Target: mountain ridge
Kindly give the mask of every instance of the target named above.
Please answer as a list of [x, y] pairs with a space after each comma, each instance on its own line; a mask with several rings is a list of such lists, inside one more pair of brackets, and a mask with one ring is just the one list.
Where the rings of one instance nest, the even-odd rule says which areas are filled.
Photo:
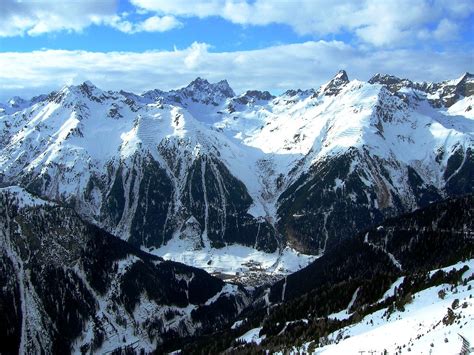
[[[194, 89], [194, 84], [203, 85], [216, 91], [221, 87], [223, 92], [227, 92], [226, 97], [233, 97], [245, 95], [245, 92], [236, 95], [225, 78], [215, 83], [211, 83], [206, 79], [199, 76], [186, 85], [178, 89], [172, 89], [168, 91], [164, 91], [160, 89], [152, 89], [139, 94], [129, 92], [122, 90], [117, 91], [117, 94], [121, 92], [132, 95], [135, 97], [140, 97], [157, 98], [160, 94], [173, 93], [178, 93]], [[400, 78], [394, 75], [389, 74], [377, 73], [366, 81], [370, 83], [381, 83], [386, 82], [387, 84], [398, 82], [412, 83], [422, 87], [427, 87], [444, 83], [460, 82], [468, 79], [472, 79], [474, 75], [468, 72], [464, 72], [458, 79], [450, 80], [445, 80], [441, 82], [418, 82], [404, 78]], [[0, 103], [0, 108], [10, 107], [25, 108], [25, 105], [31, 105], [45, 99], [50, 95], [57, 92], [53, 91], [47, 94], [36, 95], [29, 99], [17, 96], [8, 99], [6, 103]], [[62, 88], [73, 87], [79, 87], [82, 85], [98, 88], [91, 80], [86, 80], [79, 84], [64, 85]], [[335, 75], [332, 80], [336, 79], [340, 75], [343, 81], [350, 81], [346, 71], [341, 69]], [[309, 90], [295, 89], [289, 89], [282, 95], [300, 92], [315, 90], [314, 88]], [[116, 92], [112, 90], [107, 90], [107, 92]], [[325, 86], [330, 82], [320, 85]]]

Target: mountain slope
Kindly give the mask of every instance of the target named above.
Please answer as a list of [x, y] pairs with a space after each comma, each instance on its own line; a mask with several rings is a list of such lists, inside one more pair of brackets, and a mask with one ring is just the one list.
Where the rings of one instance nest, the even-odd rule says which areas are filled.
[[0, 189], [0, 233], [1, 237], [0, 252], [0, 280], [1, 338], [0, 351], [15, 353], [64, 353], [84, 351], [101, 352], [112, 351], [121, 347], [131, 347], [151, 351], [158, 345], [179, 337], [213, 331], [232, 320], [251, 299], [246, 290], [235, 285], [226, 284], [199, 269], [164, 260], [146, 253], [88, 223], [83, 222], [73, 210], [37, 198], [20, 188], [11, 187]]

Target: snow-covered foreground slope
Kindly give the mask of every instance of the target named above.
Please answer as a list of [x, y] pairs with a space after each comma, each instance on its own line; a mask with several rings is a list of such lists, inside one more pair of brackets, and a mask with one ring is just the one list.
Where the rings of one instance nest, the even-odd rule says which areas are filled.
[[474, 282], [472, 278], [474, 267], [474, 259], [442, 269], [447, 272], [455, 268], [459, 270], [465, 265], [469, 265], [469, 270], [463, 275], [464, 279], [471, 280], [456, 286], [445, 284], [430, 288], [414, 294], [412, 301], [405, 305], [405, 311], [395, 311], [391, 313], [385, 308], [364, 317], [357, 324], [346, 327], [327, 336], [327, 341], [333, 344], [317, 349], [313, 353], [320, 354], [358, 354], [362, 352], [369, 353], [373, 351], [378, 354], [386, 351], [390, 354], [397, 353], [432, 354], [459, 354], [462, 346], [462, 336], [474, 345]]
[[[464, 342], [474, 344], [474, 259], [440, 269], [446, 272], [461, 270], [464, 266], [469, 268], [462, 276], [463, 282], [457, 285], [443, 284], [425, 289], [410, 296], [410, 300], [401, 309], [393, 308], [382, 308], [361, 318], [357, 323], [342, 328], [320, 339], [320, 343], [308, 342], [299, 347], [289, 347], [283, 352], [277, 351], [272, 354], [319, 354], [356, 355], [365, 353], [372, 354], [402, 354], [406, 353], [452, 355], [459, 354]], [[247, 344], [261, 345], [262, 341], [266, 339], [266, 334], [261, 335], [262, 326], [250, 330], [235, 340]], [[329, 319], [345, 320], [355, 315], [350, 310], [357, 295], [357, 290], [346, 310], [329, 315]], [[392, 296], [403, 280], [402, 278], [394, 283], [379, 302], [383, 301]], [[308, 323], [307, 318], [295, 321], [287, 322], [279, 335], [284, 336], [285, 329], [292, 324], [298, 323], [303, 325]], [[237, 322], [235, 327], [241, 326], [241, 322]], [[432, 275], [439, 270], [432, 270]], [[260, 348], [265, 350], [265, 344]]]

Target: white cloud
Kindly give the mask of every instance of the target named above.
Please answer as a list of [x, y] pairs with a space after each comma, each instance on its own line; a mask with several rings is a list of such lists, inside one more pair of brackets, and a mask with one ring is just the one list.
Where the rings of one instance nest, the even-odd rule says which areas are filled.
[[75, 1], [57, 1], [53, 0], [31, 1], [2, 0], [2, 4], [0, 14], [0, 37], [23, 35], [37, 35], [45, 33], [63, 30], [72, 31], [80, 31], [87, 26], [100, 23], [103, 19], [114, 15], [116, 10], [116, 4], [114, 0], [109, 0], [95, 1], [91, 0]]
[[188, 48], [169, 51], [127, 52], [102, 52], [47, 50], [24, 53], [12, 52], [0, 53], [0, 101], [14, 95], [27, 96], [58, 89], [65, 83], [79, 83], [89, 79], [101, 88], [118, 90], [122, 89], [137, 92], [155, 88], [168, 89], [184, 86], [198, 75], [212, 81], [227, 79], [236, 92], [252, 89], [268, 90], [278, 92], [291, 88], [305, 88], [316, 87], [328, 80], [341, 68], [347, 70], [350, 78], [366, 80], [377, 72], [387, 73], [416, 80], [436, 81], [458, 77], [464, 71], [474, 71], [473, 52], [443, 52], [400, 50], [366, 50], [335, 41], [312, 41], [304, 43], [275, 46], [257, 50], [215, 53], [210, 51], [210, 46], [204, 43], [195, 43]]
[[184, 64], [186, 68], [192, 70], [197, 68], [201, 64], [202, 64], [208, 55], [208, 49], [211, 47], [205, 43], [200, 43], [194, 42], [186, 52], [187, 52], [184, 58]]
[[114, 16], [108, 19], [104, 19], [104, 23], [122, 32], [130, 34], [141, 32], [165, 32], [173, 29], [182, 27], [182, 23], [172, 16], [167, 15], [162, 17], [156, 16], [152, 16], [140, 22], [132, 22], [125, 20], [126, 16], [122, 15], [123, 16]]
[[138, 26], [140, 30], [150, 32], [164, 32], [182, 26], [182, 23], [172, 16], [165, 16], [161, 17], [153, 16], [148, 18], [144, 21]]
[[474, 12], [474, 2], [470, 0], [382, 0], [367, 0], [363, 1], [343, 0], [257, 0], [253, 1], [245, 0], [194, 0], [191, 7], [188, 0], [130, 0], [133, 4], [143, 10], [181, 17], [201, 17], [218, 16], [237, 24], [248, 25], [267, 25], [271, 23], [285, 24], [291, 26], [298, 34], [305, 35], [309, 34], [318, 36], [339, 33], [343, 31], [348, 31], [355, 34], [361, 41], [377, 46], [402, 46], [411, 45], [420, 37], [419, 33], [428, 33], [428, 37], [437, 39], [441, 37], [432, 30], [434, 24], [440, 26], [445, 26], [444, 21], [462, 20]]
[[63, 1], [51, 0], [31, 1], [1, 0], [0, 15], [0, 37], [24, 36], [25, 35], [34, 36], [57, 31], [72, 31], [79, 32], [90, 25], [107, 25], [125, 33], [150, 32], [163, 32], [182, 26], [181, 22], [171, 15], [161, 16], [152, 16], [140, 22], [131, 22], [127, 20], [128, 13], [117, 14], [117, 0], [99, 0]]

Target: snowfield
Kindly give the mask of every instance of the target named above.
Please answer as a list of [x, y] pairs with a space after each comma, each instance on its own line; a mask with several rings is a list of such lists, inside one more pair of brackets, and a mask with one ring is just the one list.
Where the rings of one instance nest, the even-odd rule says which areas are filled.
[[319, 256], [302, 254], [293, 249], [287, 247], [282, 251], [277, 251], [274, 253], [266, 253], [247, 246], [234, 244], [218, 249], [208, 247], [196, 249], [191, 241], [175, 238], [163, 246], [154, 250], [144, 249], [144, 250], [165, 259], [183, 263], [192, 266], [200, 268], [214, 275], [223, 277], [228, 281], [239, 281], [245, 284], [254, 285], [259, 285], [270, 280], [279, 279], [306, 266]]
[[[474, 346], [474, 279], [464, 284], [455, 287], [445, 284], [429, 288], [414, 294], [413, 301], [405, 305], [405, 311], [395, 311], [387, 317], [387, 309], [382, 309], [363, 318], [360, 322], [328, 335], [327, 341], [332, 344], [316, 349], [314, 354], [383, 354], [385, 350], [389, 354], [437, 354], [442, 355], [459, 354], [462, 343], [461, 335]], [[473, 276], [474, 266], [474, 259], [441, 269], [448, 272], [454, 268], [458, 270], [465, 265], [469, 266], [469, 270], [463, 275], [463, 280]], [[443, 322], [448, 313], [448, 309], [452, 309], [455, 318], [453, 323]], [[299, 351], [293, 348], [292, 353], [297, 354], [301, 351], [308, 351], [309, 342]], [[337, 314], [329, 316], [337, 319], [347, 314], [345, 310]], [[402, 283], [399, 278], [388, 292], [393, 291], [394, 287]], [[444, 299], [439, 296], [440, 292], [445, 294]], [[383, 299], [389, 295], [384, 295]]]

